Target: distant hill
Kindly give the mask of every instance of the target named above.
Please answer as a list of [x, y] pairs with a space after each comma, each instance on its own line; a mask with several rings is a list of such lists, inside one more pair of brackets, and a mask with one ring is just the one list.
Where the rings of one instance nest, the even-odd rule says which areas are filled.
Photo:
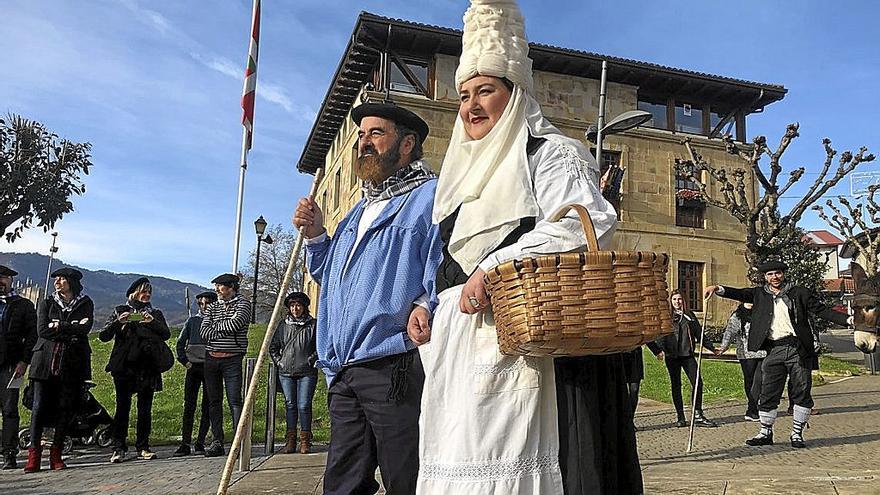
[[[152, 303], [154, 307], [161, 309], [170, 325], [180, 325], [186, 320], [188, 313], [184, 300], [184, 288], [189, 287], [191, 300], [194, 304], [194, 295], [209, 289], [197, 285], [163, 277], [144, 274], [135, 274], [129, 273], [121, 274], [103, 270], [95, 271], [68, 264], [56, 258], [53, 262], [53, 270], [66, 266], [75, 268], [83, 273], [84, 292], [89, 295], [95, 304], [96, 331], [106, 321], [116, 305], [123, 304], [125, 299], [125, 292], [131, 283], [139, 277], [146, 276], [150, 279], [153, 289]], [[33, 253], [0, 253], [0, 264], [11, 267], [20, 274], [15, 279], [24, 283], [29, 277], [36, 285], [44, 286], [49, 256]]]

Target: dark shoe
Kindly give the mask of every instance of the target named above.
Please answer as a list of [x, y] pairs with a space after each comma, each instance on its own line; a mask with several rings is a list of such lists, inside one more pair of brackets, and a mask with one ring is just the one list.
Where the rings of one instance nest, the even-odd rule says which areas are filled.
[[118, 450], [114, 450], [113, 454], [111, 455], [110, 462], [113, 463], [119, 463], [123, 462], [125, 456], [125, 452], [123, 450], [117, 449]]
[[4, 461], [2, 467], [3, 470], [13, 469], [17, 469], [17, 465], [16, 454], [11, 453], [7, 453], [4, 457]]
[[193, 454], [202, 454], [202, 456], [205, 452], [205, 447], [203, 442], [197, 442], [193, 444], [192, 450]]
[[795, 448], [805, 448], [806, 444], [803, 438], [791, 437], [790, 438], [790, 442], [792, 447]]
[[218, 441], [214, 441], [205, 451], [204, 457], [217, 457], [225, 455], [225, 451], [223, 445]]
[[746, 441], [746, 444], [750, 446], [759, 446], [772, 445], [773, 443], [772, 431], [771, 434], [766, 436], [764, 435], [759, 435], [755, 437], [751, 438]]
[[178, 448], [173, 452], [172, 457], [180, 457], [187, 456], [191, 454], [191, 450], [188, 444], [180, 444]]
[[713, 428], [718, 427], [717, 423], [707, 418], [701, 414], [697, 414], [694, 419], [694, 425], [701, 427]]
[[51, 470], [62, 470], [67, 468], [66, 464], [62, 461], [62, 453], [63, 445], [53, 445], [50, 449], [49, 453], [49, 457], [50, 465]]
[[759, 422], [760, 418], [758, 414], [751, 413], [747, 413], [743, 416], [745, 420], [755, 422]]
[[27, 463], [24, 469], [24, 473], [31, 473], [36, 472], [41, 470], [40, 461], [41, 463], [42, 447], [32, 447], [28, 449], [28, 458]]
[[675, 422], [675, 426], [679, 428], [683, 428], [688, 426], [688, 422], [684, 419], [678, 419], [676, 423]]

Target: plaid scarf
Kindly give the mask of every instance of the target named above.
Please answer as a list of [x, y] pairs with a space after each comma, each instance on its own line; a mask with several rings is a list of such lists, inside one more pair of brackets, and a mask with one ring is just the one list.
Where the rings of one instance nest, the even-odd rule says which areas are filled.
[[437, 176], [423, 160], [417, 160], [409, 165], [400, 169], [380, 184], [375, 184], [370, 181], [364, 181], [362, 184], [362, 190], [364, 194], [366, 204], [389, 199], [393, 197], [407, 193], [411, 191], [432, 178]]
[[62, 312], [70, 312], [74, 307], [84, 296], [83, 292], [76, 296], [68, 303], [63, 300], [57, 291], [53, 294], [53, 298], [57, 304], [62, 308]]

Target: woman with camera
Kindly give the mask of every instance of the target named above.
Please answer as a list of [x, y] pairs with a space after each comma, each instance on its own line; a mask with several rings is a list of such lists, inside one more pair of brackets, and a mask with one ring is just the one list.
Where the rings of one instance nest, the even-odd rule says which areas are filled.
[[127, 436], [132, 398], [137, 393], [137, 420], [135, 445], [139, 458], [148, 460], [156, 457], [149, 447], [149, 437], [151, 432], [152, 408], [154, 392], [162, 390], [161, 368], [156, 356], [159, 346], [168, 346], [163, 342], [170, 338], [170, 332], [163, 314], [160, 310], [151, 307], [152, 286], [146, 277], [141, 277], [131, 284], [126, 293], [128, 299], [125, 305], [118, 305], [98, 337], [104, 342], [116, 339], [106, 369], [113, 377], [116, 401], [116, 410], [112, 427], [113, 453], [109, 462], [118, 463], [123, 461], [127, 448]]

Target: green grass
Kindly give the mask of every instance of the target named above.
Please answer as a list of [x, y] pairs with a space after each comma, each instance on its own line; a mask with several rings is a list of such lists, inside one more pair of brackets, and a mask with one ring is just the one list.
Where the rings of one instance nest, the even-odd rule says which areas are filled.
[[[743, 387], [743, 378], [740, 366], [737, 360], [727, 361], [708, 359], [703, 358], [701, 369], [704, 385], [703, 399], [705, 403], [719, 402], [734, 399], [745, 400], [746, 396]], [[672, 403], [670, 382], [667, 370], [663, 362], [659, 360], [645, 347], [643, 351], [645, 366], [645, 376], [640, 389], [640, 396], [667, 403]], [[861, 370], [858, 366], [823, 354], [820, 358], [820, 372], [841, 375], [859, 374]], [[683, 391], [684, 403], [689, 404], [693, 393], [689, 382], [682, 372]], [[815, 385], [822, 384], [817, 381]]]
[[[163, 391], [156, 393], [153, 406], [151, 443], [155, 445], [174, 443], [179, 442], [183, 404], [183, 389], [185, 370], [183, 366], [176, 362], [174, 367], [163, 375]], [[112, 341], [107, 343], [100, 342], [96, 334], [91, 337], [93, 381], [98, 385], [91, 391], [112, 416], [115, 411], [115, 394], [111, 375], [104, 370], [112, 348]], [[326, 397], [326, 381], [321, 374], [313, 403], [313, 433], [316, 440], [325, 441], [329, 439], [329, 420]], [[266, 387], [268, 379], [267, 361], [260, 376], [254, 409], [253, 441], [262, 443], [266, 421]], [[252, 325], [249, 334], [249, 348], [248, 357], [257, 357], [266, 329], [266, 325]], [[284, 400], [279, 388], [276, 397], [276, 440], [282, 439], [286, 429], [285, 421]], [[232, 439], [231, 418], [224, 396], [224, 417], [227, 440]], [[136, 414], [135, 397], [133, 399], [130, 422], [129, 441], [133, 443]], [[20, 407], [23, 426], [29, 424], [30, 411]], [[172, 329], [172, 338], [167, 342], [173, 350], [180, 329]], [[199, 423], [200, 406], [196, 414], [196, 426]]]

